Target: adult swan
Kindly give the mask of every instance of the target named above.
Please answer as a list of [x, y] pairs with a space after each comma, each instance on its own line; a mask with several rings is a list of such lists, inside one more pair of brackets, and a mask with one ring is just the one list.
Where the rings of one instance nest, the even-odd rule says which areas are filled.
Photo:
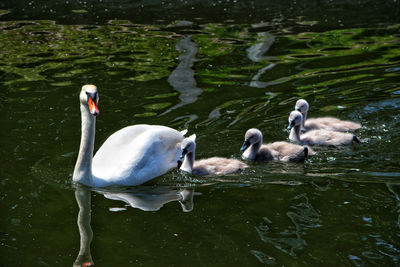
[[73, 181], [94, 187], [102, 187], [112, 185], [128, 185], [132, 186], [142, 184], [152, 179], [165, 173], [171, 169], [177, 167], [177, 163], [181, 154], [180, 144], [184, 137], [185, 132], [180, 132], [168, 127], [155, 125], [137, 125], [125, 127], [111, 135], [104, 143], [93, 158], [93, 153], [95, 133], [95, 125], [96, 117], [99, 113], [97, 106], [99, 98], [96, 86], [92, 85], [83, 85], [80, 95], [80, 104], [82, 124], [81, 133], [81, 140], [79, 152], [73, 175]]

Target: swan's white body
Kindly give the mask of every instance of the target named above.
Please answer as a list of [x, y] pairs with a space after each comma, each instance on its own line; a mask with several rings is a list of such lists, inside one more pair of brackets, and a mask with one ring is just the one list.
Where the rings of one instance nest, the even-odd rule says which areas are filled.
[[142, 184], [155, 177], [159, 176], [176, 167], [181, 152], [179, 145], [183, 138], [181, 133], [168, 127], [155, 125], [135, 125], [126, 127], [116, 132], [109, 137], [96, 153], [93, 159], [92, 166], [92, 171], [94, 176], [112, 184], [131, 185], [137, 185]]
[[96, 187], [102, 187], [112, 185], [122, 185], [133, 186], [142, 184], [152, 179], [165, 173], [169, 170], [176, 167], [181, 153], [180, 144], [184, 137], [182, 133], [171, 128], [157, 125], [136, 125], [126, 127], [116, 132], [109, 137], [100, 148], [93, 158], [93, 151], [95, 132], [95, 116], [92, 115], [86, 101], [86, 95], [88, 91], [92, 93], [97, 91], [96, 87], [91, 85], [83, 87], [80, 97], [81, 101], [82, 131], [80, 150], [74, 172], [73, 180], [86, 185]]

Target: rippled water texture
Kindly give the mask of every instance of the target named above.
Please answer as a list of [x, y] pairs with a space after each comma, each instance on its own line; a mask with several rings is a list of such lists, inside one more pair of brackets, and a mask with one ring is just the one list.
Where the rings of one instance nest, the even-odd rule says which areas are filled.
[[[324, 3], [323, 12], [310, 0], [309, 11], [292, 3], [286, 11], [285, 5], [271, 4], [211, 3], [205, 7], [199, 2], [174, 9], [169, 4], [137, 6], [120, 1], [121, 9], [108, 2], [83, 6], [73, 3], [64, 12], [61, 3], [35, 11], [28, 6], [39, 7], [39, 3], [20, 1], [16, 9], [0, 4], [0, 120], [1, 124], [0, 207], [0, 266], [66, 266], [94, 261], [97, 266], [237, 266], [277, 265], [282, 266], [396, 266], [400, 264], [400, 149], [400, 31], [398, 2], [379, 4], [369, 1], [370, 6]], [[72, 184], [71, 179], [80, 141], [80, 117], [78, 97], [81, 86], [88, 83], [97, 84], [100, 96], [95, 148], [99, 147], [111, 133], [127, 125], [144, 123], [165, 125], [197, 134], [197, 159], [215, 156], [239, 158], [245, 130], [254, 126], [263, 132], [265, 142], [288, 140], [287, 118], [297, 99], [306, 98], [310, 104], [310, 117], [333, 116], [362, 123], [363, 127], [355, 133], [363, 143], [347, 147], [313, 147], [317, 154], [303, 163], [247, 163], [251, 166], [240, 175], [217, 177], [192, 176], [175, 170], [145, 185], [131, 188], [90, 189]], [[136, 17], [128, 17], [135, 8], [139, 10]]]

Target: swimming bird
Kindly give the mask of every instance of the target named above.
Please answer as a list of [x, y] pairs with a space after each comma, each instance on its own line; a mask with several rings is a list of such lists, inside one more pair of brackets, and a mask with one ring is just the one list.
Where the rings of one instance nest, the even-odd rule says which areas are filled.
[[180, 170], [193, 174], [200, 175], [224, 175], [237, 173], [243, 170], [248, 167], [248, 165], [236, 159], [232, 159], [219, 157], [213, 157], [196, 161], [195, 162], [195, 158], [196, 142], [195, 143], [196, 135], [194, 134], [189, 137], [184, 139], [181, 144], [182, 153], [180, 158], [184, 160], [183, 161]]
[[298, 111], [292, 111], [289, 116], [289, 124], [288, 129], [290, 132], [289, 139], [294, 142], [298, 144], [305, 145], [328, 145], [332, 146], [351, 145], [353, 142], [360, 143], [360, 141], [354, 134], [334, 131], [324, 130], [325, 129], [312, 130], [302, 134], [300, 134], [301, 127], [303, 118], [302, 114]]
[[306, 146], [302, 146], [282, 141], [266, 144], [262, 144], [263, 135], [262, 135], [261, 131], [255, 128], [252, 128], [246, 131], [245, 140], [240, 150], [245, 152], [242, 154], [243, 158], [251, 160], [266, 161], [270, 160], [283, 161], [299, 162], [304, 160], [308, 155], [314, 155], [315, 153], [312, 149]]
[[361, 124], [352, 121], [346, 120], [341, 120], [337, 118], [331, 117], [327, 117], [311, 118], [307, 119], [308, 109], [309, 111], [309, 106], [308, 102], [304, 99], [300, 99], [296, 102], [295, 109], [303, 114], [303, 120], [301, 128], [302, 131], [308, 131], [316, 129], [322, 129], [334, 131], [346, 132], [350, 131], [354, 131], [361, 128]]
[[184, 133], [165, 126], [141, 124], [125, 127], [114, 133], [108, 138], [93, 157], [96, 117], [99, 113], [98, 105], [99, 97], [98, 91], [95, 85], [84, 85], [79, 96], [80, 102], [81, 118], [82, 122], [81, 127], [81, 139], [79, 152], [73, 175], [73, 181], [94, 187], [102, 187], [112, 185], [123, 185], [132, 186], [142, 184], [152, 179], [165, 173], [169, 170], [177, 167], [177, 162], [181, 153], [180, 145], [184, 137]]

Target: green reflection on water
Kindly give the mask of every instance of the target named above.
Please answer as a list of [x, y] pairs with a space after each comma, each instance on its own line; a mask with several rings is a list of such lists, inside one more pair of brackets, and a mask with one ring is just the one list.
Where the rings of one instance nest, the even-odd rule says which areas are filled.
[[[175, 48], [176, 41], [176, 33], [160, 30], [160, 26], [138, 26], [125, 21], [110, 21], [108, 25], [86, 28], [81, 26], [67, 25], [58, 25], [50, 21], [36, 21], [27, 23], [1, 22], [2, 34], [0, 38], [1, 57], [3, 62], [0, 66], [0, 70], [6, 73], [9, 79], [5, 78], [2, 82], [12, 88], [14, 83], [25, 81], [40, 81], [51, 80], [55, 84], [60, 84], [59, 79], [68, 78], [87, 73], [89, 66], [97, 65], [105, 68], [110, 75], [124, 74], [123, 80], [143, 82], [168, 77], [172, 66], [176, 65], [177, 52]], [[327, 32], [309, 32], [289, 35], [285, 33], [276, 38], [277, 47], [272, 46], [278, 66], [303, 64], [303, 70], [284, 78], [275, 76], [276, 70], [272, 69], [269, 80], [272, 85], [303, 78], [311, 79], [334, 73], [350, 73], [374, 69], [378, 66], [385, 68], [395, 64], [400, 54], [397, 33], [400, 26], [393, 26], [389, 29], [354, 29], [334, 30]], [[218, 24], [203, 25], [202, 34], [196, 34], [192, 38], [199, 48], [197, 58], [201, 60], [197, 65], [200, 67], [196, 74], [202, 83], [214, 85], [219, 84], [233, 85], [238, 82], [245, 82], [252, 71], [264, 67], [260, 62], [253, 63], [235, 55], [257, 42], [257, 35], [246, 31], [246, 27], [234, 27]], [[372, 74], [357, 74], [350, 77], [336, 79], [299, 86], [298, 90], [334, 85], [339, 83], [361, 79], [360, 83]], [[284, 40], [291, 45], [287, 48], [278, 46]], [[267, 56], [262, 62], [266, 63], [270, 62]], [[384, 51], [382, 57], [380, 51]], [[330, 62], [328, 67], [326, 61]]]
[[[73, 26], [57, 25], [48, 21], [36, 21], [27, 25], [7, 22], [1, 22], [2, 33], [0, 40], [2, 62], [7, 63], [1, 65], [0, 69], [13, 78], [3, 82], [10, 85], [17, 82], [26, 81], [40, 81], [52, 79], [72, 77], [86, 72], [88, 65], [97, 64], [113, 71], [127, 71], [126, 79], [142, 81], [157, 79], [169, 76], [169, 67], [174, 64], [174, 59], [177, 53], [174, 48], [175, 40], [171, 38], [169, 33], [158, 31], [154, 26], [144, 27], [130, 27], [114, 25], [91, 28], [87, 31], [80, 26]], [[21, 77], [16, 80], [15, 75]]]

